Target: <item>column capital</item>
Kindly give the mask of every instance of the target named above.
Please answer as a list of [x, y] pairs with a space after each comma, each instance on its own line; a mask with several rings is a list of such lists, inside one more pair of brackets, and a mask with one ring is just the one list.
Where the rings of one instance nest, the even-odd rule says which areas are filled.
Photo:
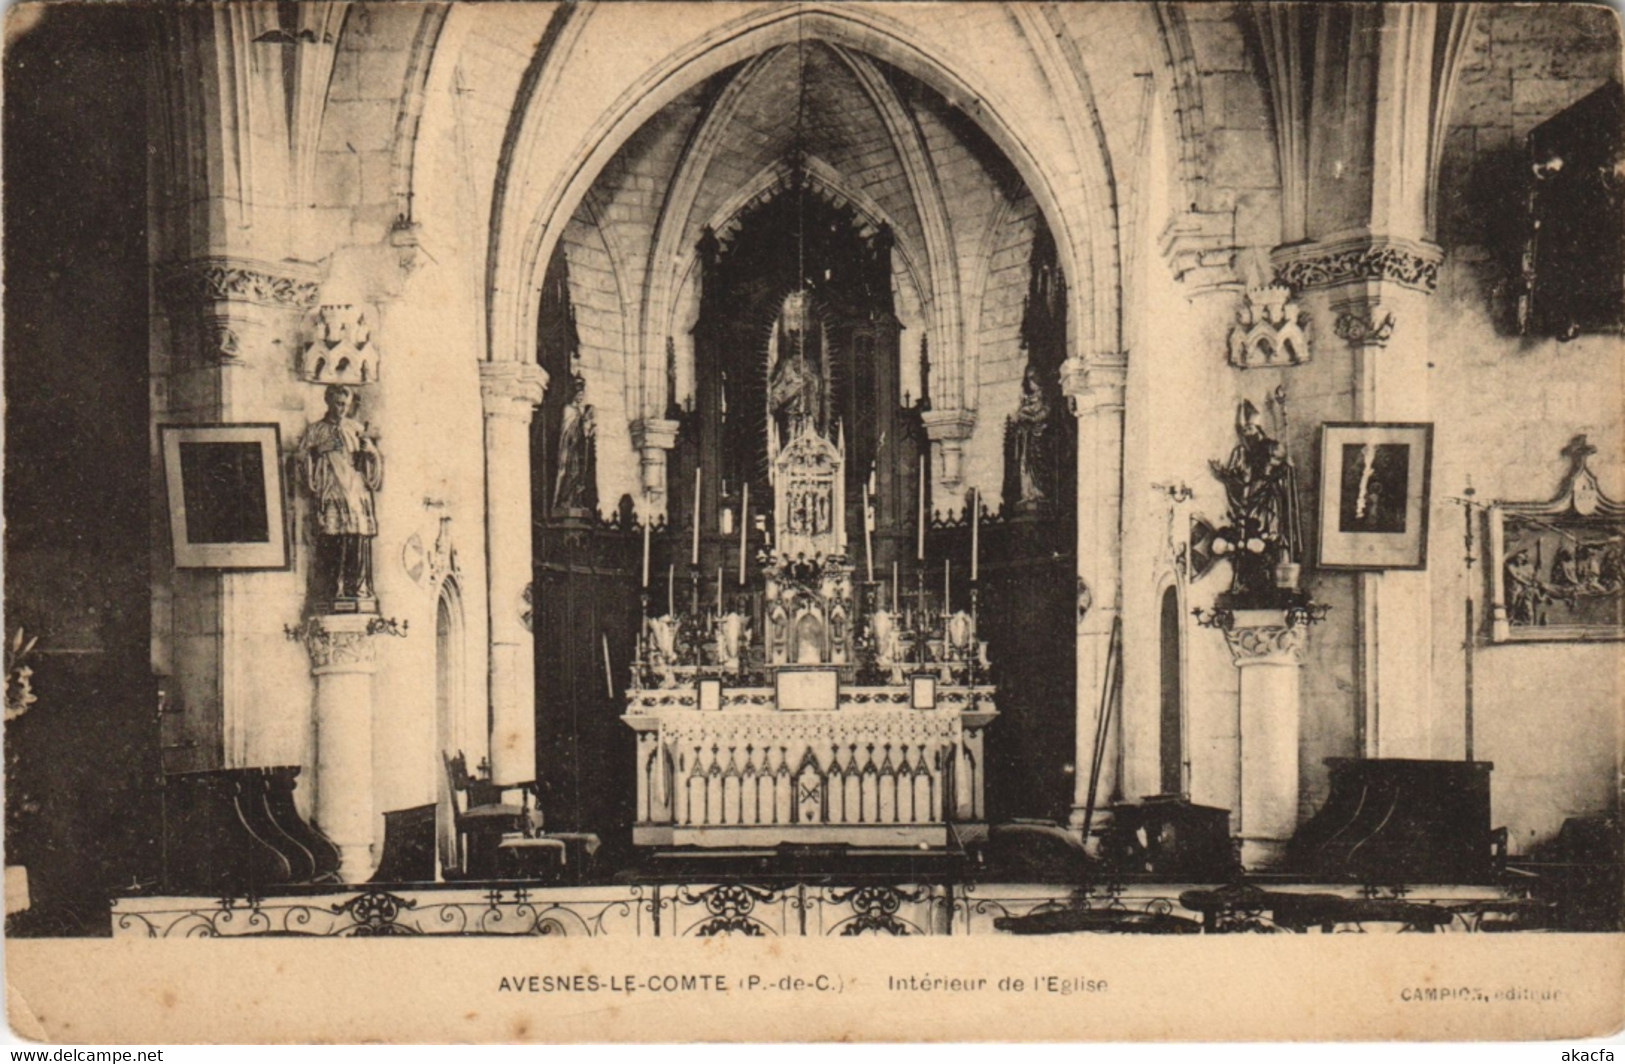
[[1270, 258], [1277, 282], [1300, 294], [1307, 290], [1358, 286], [1387, 285], [1427, 293], [1436, 291], [1443, 252], [1439, 246], [1430, 242], [1404, 237], [1365, 233], [1356, 233], [1324, 239], [1280, 246], [1271, 251]]
[[316, 267], [291, 262], [273, 263], [247, 258], [223, 256], [211, 256], [189, 260], [159, 264], [154, 269], [157, 291], [163, 300], [176, 309], [194, 308], [220, 302], [241, 302], [304, 311], [315, 304], [319, 290], [320, 272]]
[[1307, 626], [1284, 624], [1279, 610], [1258, 611], [1238, 610], [1235, 614], [1235, 622], [1224, 630], [1234, 664], [1239, 668], [1261, 665], [1286, 666], [1296, 667], [1302, 664], [1303, 653], [1307, 640]]
[[486, 361], [479, 364], [481, 392], [485, 415], [489, 417], [509, 417], [528, 422], [535, 406], [541, 403], [549, 380], [549, 374], [537, 364], [513, 361]]
[[1069, 357], [1061, 366], [1061, 391], [1068, 399], [1074, 415], [1081, 418], [1103, 410], [1121, 410], [1124, 404], [1127, 372], [1126, 357], [1119, 355], [1108, 358], [1089, 360]]
[[1383, 308], [1380, 293], [1361, 292], [1348, 298], [1333, 302], [1330, 309], [1334, 319], [1333, 332], [1353, 348], [1386, 347], [1397, 325], [1394, 310]]
[[376, 666], [376, 649], [371, 628], [375, 617], [359, 614], [340, 614], [311, 617], [297, 631], [311, 657], [313, 674], [318, 676], [335, 673], [372, 673]]
[[958, 409], [932, 409], [922, 413], [921, 418], [928, 438], [935, 442], [948, 441], [962, 441], [970, 438], [973, 433], [977, 418], [976, 410]]
[[674, 420], [658, 418], [643, 418], [632, 421], [629, 426], [634, 448], [641, 450], [653, 449], [670, 450], [675, 446], [679, 423]]

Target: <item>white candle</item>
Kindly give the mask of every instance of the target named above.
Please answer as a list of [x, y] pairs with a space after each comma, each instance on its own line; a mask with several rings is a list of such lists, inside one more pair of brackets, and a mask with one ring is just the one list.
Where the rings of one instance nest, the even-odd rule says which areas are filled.
[[898, 611], [900, 598], [899, 591], [899, 569], [898, 562], [894, 560], [892, 578], [892, 600], [891, 604], [894, 615]]
[[723, 585], [723, 569], [720, 565], [717, 571], [716, 594], [716, 612], [719, 617], [722, 613], [723, 599], [722, 583]]
[[873, 512], [871, 508], [872, 503], [868, 484], [866, 482], [865, 486], [864, 509], [864, 535], [867, 579], [870, 584], [874, 583], [873, 566], [872, 537], [872, 524]]
[[926, 511], [926, 457], [922, 455], [920, 461], [919, 487], [918, 496], [917, 560], [923, 562], [925, 555]]
[[944, 558], [944, 596], [943, 609], [945, 616], [949, 610], [951, 585], [950, 568], [950, 559]]
[[606, 687], [607, 694], [613, 701], [614, 695], [613, 676], [609, 645], [606, 632], [602, 641], [604, 660]]
[[699, 555], [701, 512], [701, 484], [702, 468], [695, 468], [694, 500], [692, 513], [693, 521], [693, 528], [691, 554], [691, 565], [697, 566], [699, 562]]
[[973, 517], [971, 551], [971, 579], [974, 584], [977, 580], [979, 573], [979, 490], [973, 488], [972, 497], [972, 504]]
[[646, 591], [649, 585], [650, 575], [651, 541], [651, 534], [653, 515], [646, 515], [643, 533], [643, 542], [641, 580], [641, 587]]
[[741, 510], [739, 536], [738, 582], [742, 587], [746, 581], [746, 568], [747, 534], [749, 526], [749, 493], [750, 487], [747, 479], [744, 485]]

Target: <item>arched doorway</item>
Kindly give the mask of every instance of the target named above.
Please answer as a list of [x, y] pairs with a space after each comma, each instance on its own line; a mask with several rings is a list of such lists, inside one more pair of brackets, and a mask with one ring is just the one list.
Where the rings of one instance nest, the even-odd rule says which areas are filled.
[[[843, 457], [842, 521], [862, 616], [882, 602], [904, 616], [923, 616], [940, 588], [947, 612], [971, 609], [971, 490], [985, 507], [979, 528], [979, 630], [989, 645], [1001, 716], [987, 733], [987, 818], [1065, 818], [1072, 800], [1076, 720], [1076, 428], [1059, 385], [1068, 350], [1067, 281], [1050, 223], [1019, 169], [972, 116], [902, 70], [848, 48], [810, 40], [782, 46], [717, 73], [650, 117], [597, 176], [554, 246], [537, 308], [537, 361], [552, 379], [533, 436], [538, 768], [550, 787], [549, 822], [602, 835], [608, 854], [633, 823], [633, 735], [619, 718], [633, 643], [642, 616], [697, 619], [675, 634], [697, 644], [707, 616], [741, 609], [749, 632], [765, 631], [762, 597], [739, 574], [768, 548], [778, 488], [768, 470], [793, 420], [780, 403], [788, 343], [817, 371], [814, 426]], [[580, 394], [593, 409], [598, 433], [581, 463], [591, 481], [572, 492], [563, 461]], [[646, 563], [639, 520], [659, 514]], [[945, 203], [962, 205], [951, 230], [941, 222]], [[648, 572], [647, 602], [640, 602], [640, 570]], [[937, 335], [970, 338], [934, 346]]]

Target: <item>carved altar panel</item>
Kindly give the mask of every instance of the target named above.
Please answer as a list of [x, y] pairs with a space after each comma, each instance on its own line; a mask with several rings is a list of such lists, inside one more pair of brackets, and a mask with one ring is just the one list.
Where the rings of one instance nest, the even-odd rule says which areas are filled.
[[625, 722], [637, 732], [637, 816], [633, 839], [637, 845], [772, 846], [782, 843], [838, 842], [886, 847], [943, 846], [949, 842], [948, 824], [977, 824], [985, 817], [982, 736], [995, 711], [986, 691], [944, 689], [935, 711], [908, 709], [906, 688], [845, 689], [837, 711], [786, 712], [778, 709], [771, 689], [736, 689], [726, 693], [722, 712], [699, 712], [692, 696], [672, 691], [634, 693]]
[[782, 448], [774, 459], [775, 523], [778, 539], [776, 554], [794, 560], [803, 557], [808, 560], [845, 554], [843, 456], [841, 448], [813, 430], [809, 423], [803, 423], [803, 431]]

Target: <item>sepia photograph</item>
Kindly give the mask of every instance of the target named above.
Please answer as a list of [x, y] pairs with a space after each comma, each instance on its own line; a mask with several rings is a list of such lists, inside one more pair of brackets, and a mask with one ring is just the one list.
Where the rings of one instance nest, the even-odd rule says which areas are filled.
[[961, 2], [25, 1], [4, 9], [4, 953], [12, 1037], [53, 1044], [1525, 1040], [1617, 1037], [1625, 1009], [1625, 103], [1620, 12], [1603, 3]]

